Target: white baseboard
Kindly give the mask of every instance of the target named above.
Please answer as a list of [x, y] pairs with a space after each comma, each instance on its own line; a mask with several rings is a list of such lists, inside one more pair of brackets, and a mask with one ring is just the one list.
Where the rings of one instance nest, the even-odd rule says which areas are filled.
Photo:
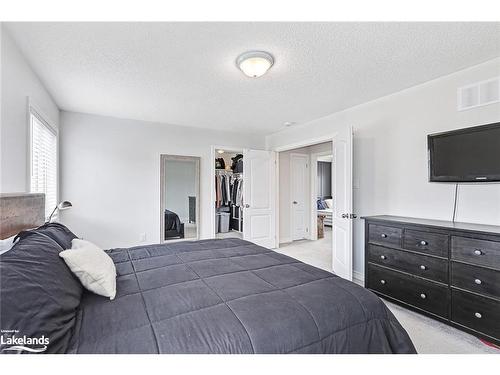
[[364, 285], [365, 278], [364, 277], [364, 273], [362, 272], [357, 271], [353, 271], [353, 279], [357, 281], [361, 284]]
[[292, 239], [288, 237], [284, 238], [280, 238], [279, 243], [280, 245], [283, 244], [291, 243], [292, 241]]

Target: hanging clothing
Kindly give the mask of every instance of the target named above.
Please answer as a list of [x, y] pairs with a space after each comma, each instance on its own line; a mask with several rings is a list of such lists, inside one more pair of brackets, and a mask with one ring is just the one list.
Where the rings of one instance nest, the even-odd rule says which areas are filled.
[[221, 191], [220, 190], [220, 185], [219, 180], [220, 182], [220, 177], [221, 176], [217, 175], [215, 177], [215, 183], [216, 197], [215, 201], [216, 205], [216, 208], [219, 208], [221, 204], [220, 195]]
[[[233, 171], [234, 172], [243, 172], [242, 164], [243, 160], [243, 155], [241, 154], [237, 154], [236, 156], [231, 158], [232, 162], [231, 168]], [[237, 168], [238, 163], [241, 159], [241, 163], [239, 169], [242, 169], [240, 170], [236, 170]]]
[[236, 196], [239, 182], [238, 179], [233, 179], [232, 183], [231, 192], [231, 200], [234, 204], [236, 201]]
[[225, 187], [227, 194], [227, 205], [230, 205], [231, 201], [232, 201], [231, 196], [231, 177], [229, 176], [225, 176]]
[[215, 161], [215, 168], [218, 169], [225, 169], [226, 165], [225, 167], [225, 162], [223, 158], [216, 158]]
[[215, 184], [216, 198], [216, 207], [219, 208], [223, 206], [230, 206], [232, 198], [231, 191], [231, 179], [230, 175], [226, 174], [228, 172], [221, 172], [220, 174], [216, 174]]
[[238, 184], [236, 192], [235, 205], [241, 207], [243, 207], [243, 179], [239, 179], [238, 182]]

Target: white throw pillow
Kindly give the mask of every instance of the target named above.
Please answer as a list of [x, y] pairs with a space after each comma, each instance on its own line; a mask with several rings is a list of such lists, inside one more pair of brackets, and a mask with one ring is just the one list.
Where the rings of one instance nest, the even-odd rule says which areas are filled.
[[103, 251], [102, 249], [93, 243], [89, 241], [77, 238], [74, 238], [71, 242], [71, 249], [80, 249], [84, 248], [98, 250]]
[[17, 236], [13, 235], [15, 236], [12, 236], [3, 240], [0, 240], [0, 254], [2, 254], [8, 251], [13, 247], [14, 243], [14, 238]]
[[78, 278], [86, 289], [97, 294], [114, 299], [116, 295], [116, 268], [111, 258], [104, 251], [94, 244], [88, 241], [77, 239], [72, 239], [72, 248], [59, 253], [59, 255], [66, 263], [71, 270]]

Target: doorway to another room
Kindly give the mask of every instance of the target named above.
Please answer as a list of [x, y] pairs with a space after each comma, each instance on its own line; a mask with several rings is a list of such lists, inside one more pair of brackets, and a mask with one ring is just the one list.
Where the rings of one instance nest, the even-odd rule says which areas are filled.
[[317, 144], [285, 151], [279, 153], [279, 252], [328, 271], [333, 271], [332, 249], [333, 245], [332, 236], [332, 219], [334, 199], [335, 194], [332, 190], [332, 183], [333, 149], [332, 142], [325, 142]]
[[212, 214], [212, 238], [224, 239], [237, 237], [267, 248], [273, 248], [277, 246], [276, 235], [276, 152], [267, 150], [242, 149], [237, 147], [214, 146], [212, 148], [212, 160], [213, 166], [211, 178]]

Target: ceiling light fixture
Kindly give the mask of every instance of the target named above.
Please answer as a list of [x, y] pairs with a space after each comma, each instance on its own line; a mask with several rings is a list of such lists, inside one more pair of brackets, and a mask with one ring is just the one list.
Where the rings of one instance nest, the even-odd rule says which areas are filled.
[[223, 154], [225, 151], [221, 149], [220, 149], [216, 151], [220, 154]]
[[266, 52], [260, 51], [250, 51], [242, 54], [237, 58], [236, 63], [239, 69], [247, 76], [252, 78], [256, 78], [261, 76], [265, 74], [271, 67], [274, 63], [274, 59], [272, 55]]
[[296, 124], [296, 122], [294, 122], [286, 121], [285, 123], [284, 121], [284, 126], [286, 127], [290, 127]]

